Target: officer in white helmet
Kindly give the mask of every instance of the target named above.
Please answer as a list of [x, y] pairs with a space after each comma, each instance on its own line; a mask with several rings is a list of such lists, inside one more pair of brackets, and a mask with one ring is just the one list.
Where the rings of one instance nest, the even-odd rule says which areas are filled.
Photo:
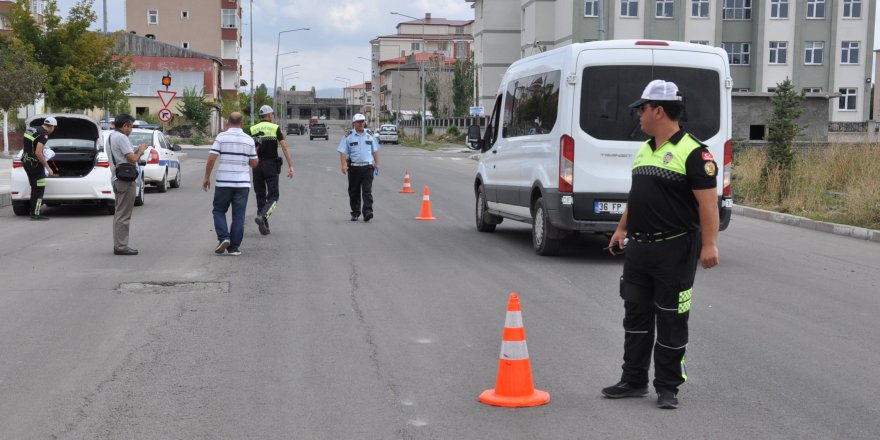
[[270, 105], [264, 105], [259, 108], [259, 113], [261, 121], [250, 128], [250, 133], [255, 141], [259, 163], [253, 171], [253, 183], [257, 204], [257, 214], [255, 220], [262, 235], [266, 235], [270, 233], [268, 221], [277, 205], [279, 197], [279, 176], [282, 168], [283, 162], [278, 153], [279, 145], [287, 161], [287, 178], [292, 179], [294, 175], [293, 163], [281, 127], [273, 122], [274, 110]]
[[[337, 150], [340, 155], [341, 173], [348, 176], [348, 191], [350, 200], [351, 216], [351, 221], [357, 221], [362, 212], [365, 223], [369, 221], [374, 217], [373, 208], [372, 185], [374, 175], [378, 175], [379, 163], [379, 157], [378, 152], [380, 148], [378, 140], [365, 130], [366, 117], [358, 112], [352, 119], [353, 128], [350, 133], [341, 140]], [[363, 206], [360, 205], [363, 198]]]

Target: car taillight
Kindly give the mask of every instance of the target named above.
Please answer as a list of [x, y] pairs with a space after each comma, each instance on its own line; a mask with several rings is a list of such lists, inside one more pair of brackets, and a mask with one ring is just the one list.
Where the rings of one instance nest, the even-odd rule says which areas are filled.
[[563, 135], [560, 139], [560, 151], [559, 174], [559, 192], [573, 192], [573, 186], [574, 144], [574, 139], [567, 135]]
[[12, 167], [14, 168], [18, 168], [22, 167], [22, 162], [19, 160], [13, 160]]
[[156, 149], [151, 149], [149, 155], [149, 159], [147, 163], [150, 164], [158, 164], [159, 162], [159, 155]]
[[109, 168], [110, 165], [109, 160], [100, 160], [96, 163], [98, 167]]
[[733, 143], [731, 138], [725, 142], [724, 149], [723, 178], [723, 190], [722, 195], [725, 197], [730, 197], [731, 195], [732, 162], [733, 148]]

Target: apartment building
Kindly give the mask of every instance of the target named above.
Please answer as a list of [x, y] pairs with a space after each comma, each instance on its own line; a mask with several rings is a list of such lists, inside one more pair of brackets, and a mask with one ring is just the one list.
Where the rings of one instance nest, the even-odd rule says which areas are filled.
[[[520, 0], [518, 7], [511, 6], [511, 0], [465, 0], [473, 5], [475, 20], [476, 57], [479, 95], [482, 104], [488, 106], [493, 99], [505, 67], [519, 58], [572, 43], [606, 39], [660, 39], [685, 41], [722, 47], [728, 52], [732, 73], [735, 107], [739, 97], [762, 100], [766, 106], [778, 83], [788, 78], [812, 100], [827, 100], [827, 120], [840, 128], [870, 120], [871, 77], [876, 1], [863, 0]], [[519, 30], [519, 39], [515, 38], [513, 29]], [[508, 56], [501, 61], [499, 53]]]
[[242, 74], [239, 60], [242, 36], [241, 26], [242, 10], [239, 0], [125, 0], [126, 29], [133, 33], [186, 49], [220, 58], [223, 64], [221, 72], [220, 87], [224, 95], [237, 94]]
[[[0, 37], [7, 37], [11, 35], [12, 31], [7, 16], [12, 6], [15, 2], [15, 0], [0, 0]], [[45, 7], [45, 0], [30, 0], [30, 7], [32, 15], [40, 22], [42, 19], [42, 14]]]
[[[473, 49], [473, 20], [452, 20], [444, 18], [432, 18], [431, 13], [426, 13], [424, 18], [398, 23], [395, 34], [380, 36], [370, 41], [372, 48], [372, 83], [378, 85], [371, 92], [374, 107], [378, 107], [379, 113], [386, 116], [400, 107], [394, 99], [394, 94], [400, 95], [399, 91], [401, 87], [411, 87], [415, 83], [415, 90], [404, 90], [403, 94], [418, 96], [419, 80], [403, 82], [399, 68], [407, 63], [407, 58], [420, 53], [416, 58], [424, 63], [422, 67], [428, 66], [430, 60], [441, 60], [433, 65], [446, 66], [460, 59], [468, 59]], [[419, 99], [414, 102], [407, 101], [409, 108], [400, 108], [401, 111], [420, 112]], [[421, 70], [417, 69], [411, 76], [417, 76]], [[408, 71], [412, 67], [406, 67], [403, 71]], [[398, 84], [392, 83], [396, 77]]]

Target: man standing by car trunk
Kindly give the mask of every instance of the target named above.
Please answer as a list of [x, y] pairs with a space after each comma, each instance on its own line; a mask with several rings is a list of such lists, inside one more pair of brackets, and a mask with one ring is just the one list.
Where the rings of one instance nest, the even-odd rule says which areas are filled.
[[128, 247], [129, 235], [129, 226], [136, 195], [136, 181], [127, 182], [117, 179], [115, 171], [116, 165], [126, 161], [133, 164], [137, 163], [140, 157], [149, 146], [148, 144], [140, 144], [137, 148], [133, 147], [129, 138], [133, 128], [134, 118], [127, 114], [118, 114], [114, 121], [115, 130], [109, 134], [109, 154], [113, 164], [110, 168], [112, 173], [112, 183], [115, 194], [115, 209], [113, 227], [114, 255], [138, 255], [138, 250]]
[[293, 163], [282, 131], [279, 125], [273, 123], [274, 111], [270, 105], [263, 105], [259, 110], [261, 121], [250, 128], [250, 133], [255, 139], [259, 162], [253, 173], [253, 182], [257, 205], [257, 215], [254, 220], [257, 224], [262, 235], [270, 234], [268, 220], [277, 205], [279, 197], [279, 179], [282, 163], [277, 151], [280, 146], [288, 164], [287, 178], [292, 179], [294, 174]]
[[54, 132], [57, 126], [57, 119], [50, 116], [45, 118], [41, 126], [28, 128], [23, 137], [23, 150], [21, 158], [22, 165], [27, 175], [31, 189], [29, 214], [32, 221], [49, 220], [46, 216], [41, 215], [42, 204], [46, 181], [46, 176], [52, 176], [53, 172], [46, 160], [43, 152], [49, 136]]

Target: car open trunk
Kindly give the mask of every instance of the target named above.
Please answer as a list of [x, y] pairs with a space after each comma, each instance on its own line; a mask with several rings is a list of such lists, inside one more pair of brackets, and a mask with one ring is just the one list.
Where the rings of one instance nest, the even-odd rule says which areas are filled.
[[[88, 175], [95, 167], [98, 153], [97, 142], [99, 137], [100, 129], [96, 122], [86, 115], [66, 114], [55, 116], [58, 122], [56, 129], [49, 137], [46, 146], [52, 149], [55, 155], [49, 162], [58, 177], [80, 177]], [[40, 115], [28, 121], [28, 125], [33, 127], [42, 125], [44, 118]]]

